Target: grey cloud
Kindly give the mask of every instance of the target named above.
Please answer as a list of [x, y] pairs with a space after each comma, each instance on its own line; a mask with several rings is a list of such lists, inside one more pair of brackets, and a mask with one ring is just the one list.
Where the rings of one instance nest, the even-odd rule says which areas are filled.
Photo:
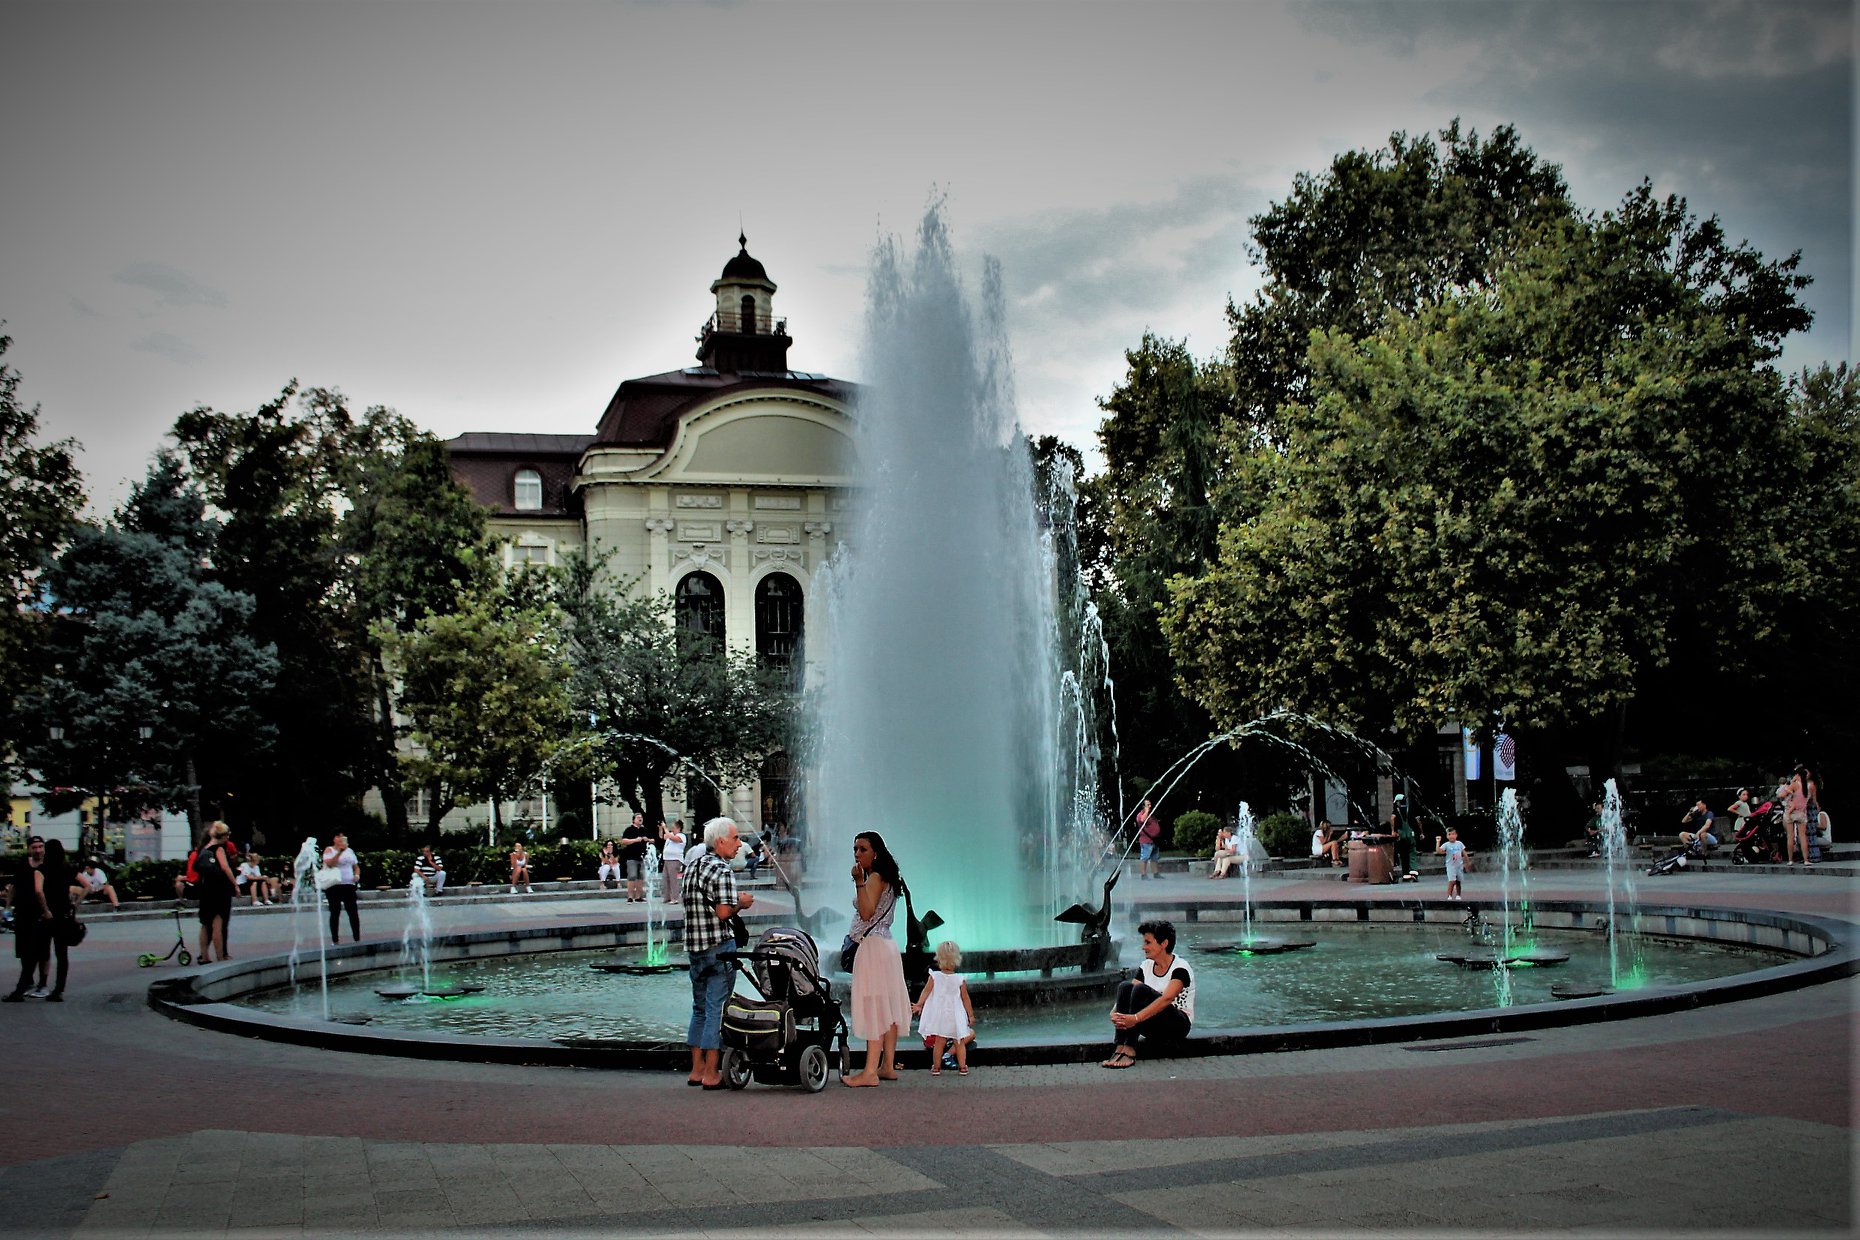
[[[1003, 259], [1009, 297], [1022, 311], [1050, 306], [1054, 315], [1099, 317], [1116, 308], [1139, 312], [1172, 301], [1187, 284], [1217, 280], [1234, 284], [1246, 279], [1248, 218], [1266, 204], [1235, 177], [1208, 177], [1185, 183], [1169, 199], [1151, 203], [1126, 203], [1099, 210], [1051, 212], [997, 224], [983, 231], [979, 247]], [[1148, 252], [1171, 232], [1189, 232], [1165, 255]]]
[[164, 264], [144, 262], [130, 264], [117, 271], [112, 278], [119, 283], [149, 289], [157, 294], [159, 304], [177, 306], [197, 305], [223, 308], [229, 303], [225, 294], [201, 283], [185, 273]]
[[1389, 3], [1384, 0], [1315, 0], [1291, 8], [1306, 28], [1355, 44], [1372, 46], [1408, 58], [1424, 47], [1470, 43], [1502, 55], [1517, 54], [1525, 71], [1557, 72], [1570, 67], [1604, 64], [1641, 69], [1659, 63], [1705, 76], [1754, 74], [1783, 77], [1847, 59], [1853, 19], [1849, 0], [1672, 0], [1626, 3], [1615, 0], [1520, 0], [1508, 3], [1434, 0]]
[[187, 365], [203, 360], [203, 354], [188, 342], [168, 333], [158, 331], [131, 342], [131, 347], [139, 351], [151, 353], [164, 357], [178, 364]]

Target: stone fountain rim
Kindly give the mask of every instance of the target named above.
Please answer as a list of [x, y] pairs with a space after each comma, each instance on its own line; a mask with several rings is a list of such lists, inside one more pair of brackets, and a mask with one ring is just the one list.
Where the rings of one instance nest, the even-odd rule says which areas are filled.
[[[1803, 935], [1826, 945], [1825, 951], [1730, 977], [1509, 1008], [1302, 1024], [1198, 1029], [1168, 1057], [1184, 1058], [1325, 1049], [1473, 1036], [1629, 1019], [1770, 995], [1860, 974], [1860, 950], [1851, 937], [1856, 923], [1835, 917], [1755, 908], [1640, 905], [1634, 914], [1638, 920], [1694, 920], [1760, 926]], [[275, 983], [240, 987], [241, 979], [286, 971], [288, 957], [280, 955], [210, 966], [191, 976], [159, 979], [147, 991], [150, 1006], [172, 1018], [204, 1028], [318, 1048], [426, 1059], [569, 1067], [683, 1069], [689, 1066], [689, 1050], [681, 1043], [595, 1039], [563, 1040], [477, 1036], [304, 1022], [222, 1001]], [[515, 951], [579, 950], [621, 945], [613, 925], [463, 932], [439, 940], [451, 946], [502, 940]], [[1101, 1057], [1108, 1041], [1046, 1042], [1006, 1040], [976, 1047], [982, 1063], [1000, 1065], [1088, 1062]], [[1400, 918], [1367, 916], [1372, 910], [1441, 911], [1462, 915], [1469, 905], [1441, 900], [1390, 902], [1340, 899], [1256, 901], [1254, 907], [1306, 910], [1356, 908], [1358, 924], [1401, 925]], [[381, 958], [354, 971], [391, 967], [399, 958], [398, 943], [368, 941], [329, 949], [332, 959]], [[1143, 901], [1145, 914], [1178, 910], [1194, 925], [1203, 911], [1233, 911], [1233, 906], [1215, 901]], [[1606, 914], [1605, 902], [1561, 899], [1532, 901], [1538, 911]], [[899, 1049], [905, 1067], [925, 1066], [925, 1051]], [[532, 942], [553, 938], [561, 941], [552, 949]], [[1644, 927], [1642, 933], [1693, 937]]]

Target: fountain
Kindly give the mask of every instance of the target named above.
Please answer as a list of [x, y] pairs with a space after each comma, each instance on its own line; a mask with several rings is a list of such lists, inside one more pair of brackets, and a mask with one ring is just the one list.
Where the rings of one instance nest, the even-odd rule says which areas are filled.
[[323, 1019], [329, 1020], [327, 949], [327, 936], [323, 928], [320, 892], [314, 878], [321, 865], [321, 855], [316, 837], [307, 837], [293, 862], [294, 881], [291, 895], [293, 934], [293, 945], [289, 959], [289, 976], [294, 987], [303, 943], [303, 926], [301, 912], [308, 910], [317, 929], [320, 967], [319, 971]]
[[[979, 998], [991, 974], [1079, 967], [1106, 954], [1089, 936], [1097, 919], [1072, 919], [1088, 936], [1078, 943], [1053, 914], [1092, 882], [1098, 801], [1096, 695], [1109, 680], [1094, 614], [1079, 592], [1067, 535], [1071, 515], [1039, 511], [1030, 454], [1014, 417], [999, 274], [990, 266], [976, 311], [965, 293], [939, 206], [924, 217], [913, 257], [892, 241], [880, 246], [870, 280], [859, 464], [863, 502], [845, 546], [814, 580], [828, 655], [811, 722], [813, 769], [807, 789], [809, 875], [840, 875], [857, 831], [881, 830], [917, 900], [912, 922], [941, 918], [943, 935], [960, 943]], [[907, 969], [927, 968], [905, 934]]]
[[1243, 956], [1275, 954], [1312, 947], [1314, 943], [1308, 940], [1293, 940], [1253, 934], [1253, 907], [1251, 877], [1256, 866], [1255, 851], [1264, 852], [1255, 835], [1253, 815], [1249, 804], [1242, 800], [1237, 807], [1235, 846], [1241, 861], [1243, 937], [1237, 942], [1204, 944], [1202, 950], [1211, 953], [1230, 954], [1237, 953]]
[[[1555, 966], [1569, 961], [1568, 951], [1537, 944], [1527, 881], [1528, 855], [1524, 846], [1524, 823], [1514, 789], [1505, 789], [1495, 810], [1500, 882], [1498, 921], [1495, 927], [1474, 907], [1469, 909], [1465, 923], [1469, 937], [1481, 946], [1464, 951], [1438, 953], [1436, 959], [1472, 968], [1491, 969], [1495, 1007], [1508, 1009], [1514, 1003], [1513, 969]], [[1514, 878], [1517, 892], [1513, 895]]]
[[1635, 904], [1635, 887], [1624, 824], [1621, 799], [1616, 781], [1611, 778], [1605, 781], [1600, 826], [1603, 838], [1604, 865], [1607, 877], [1607, 918], [1604, 929], [1609, 946], [1610, 978], [1613, 985], [1638, 984], [1643, 972], [1638, 946], [1632, 933], [1623, 936], [1620, 921], [1622, 906], [1630, 917]]

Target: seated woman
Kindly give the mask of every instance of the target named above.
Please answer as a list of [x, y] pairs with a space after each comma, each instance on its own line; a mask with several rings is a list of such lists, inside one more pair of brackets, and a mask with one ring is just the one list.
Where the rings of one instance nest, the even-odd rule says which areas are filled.
[[1214, 847], [1209, 878], [1221, 878], [1227, 876], [1239, 854], [1238, 834], [1234, 829], [1223, 826], [1218, 832]]
[[254, 905], [265, 905], [277, 902], [278, 896], [277, 880], [265, 877], [262, 873], [260, 859], [256, 854], [248, 854], [238, 867], [236, 879], [238, 894], [250, 896]]
[[529, 857], [523, 843], [517, 842], [509, 855], [511, 893], [516, 894], [520, 883], [527, 894], [531, 889], [531, 881]]
[[1124, 980], [1119, 986], [1111, 1015], [1114, 1031], [1114, 1053], [1101, 1066], [1114, 1069], [1133, 1067], [1140, 1040], [1178, 1042], [1190, 1032], [1194, 1013], [1194, 973], [1187, 961], [1174, 953], [1176, 934], [1171, 921], [1156, 919], [1139, 924], [1144, 960], [1140, 967], [1140, 980]]
[[615, 842], [612, 838], [604, 839], [598, 860], [597, 879], [605, 889], [617, 889], [622, 877], [622, 870]]
[[1327, 858], [1330, 866], [1334, 867], [1342, 864], [1340, 856], [1342, 841], [1332, 836], [1333, 828], [1327, 820], [1322, 820], [1313, 831], [1311, 846], [1311, 854], [1314, 859]]

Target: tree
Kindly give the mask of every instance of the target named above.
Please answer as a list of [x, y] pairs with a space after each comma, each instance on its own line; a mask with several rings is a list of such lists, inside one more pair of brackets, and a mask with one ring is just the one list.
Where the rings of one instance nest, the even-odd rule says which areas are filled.
[[443, 443], [407, 425], [395, 423], [362, 461], [345, 493], [350, 503], [336, 531], [351, 615], [343, 630], [360, 635], [372, 706], [374, 783], [380, 789], [390, 830], [401, 835], [408, 827], [398, 749], [396, 681], [383, 655], [380, 633], [409, 634], [427, 617], [453, 612], [462, 598], [474, 598], [494, 587], [496, 554], [482, 508], [453, 477]]
[[[406, 419], [378, 405], [354, 416], [339, 392], [318, 387], [299, 394], [294, 382], [252, 413], [225, 414], [202, 406], [181, 416], [172, 431], [189, 472], [224, 519], [214, 558], [214, 578], [255, 599], [254, 633], [279, 651], [280, 675], [262, 710], [278, 729], [278, 743], [261, 756], [231, 753], [215, 777], [231, 794], [230, 818], [251, 817], [261, 805], [290, 832], [328, 829], [328, 822], [353, 814], [364, 790], [379, 785], [403, 824], [392, 728], [370, 626], [380, 618], [402, 626], [444, 596], [446, 583], [469, 573], [483, 533], [459, 515], [449, 479], [432, 493], [436, 515], [422, 514], [410, 491], [428, 478], [436, 446]], [[463, 549], [445, 545], [453, 531], [468, 540]]]
[[651, 823], [663, 819], [662, 783], [677, 769], [708, 778], [725, 787], [752, 777], [763, 759], [783, 745], [795, 707], [792, 675], [787, 668], [761, 665], [753, 653], [727, 650], [715, 641], [681, 633], [672, 622], [670, 600], [638, 598], [607, 578], [596, 561], [572, 557], [562, 575], [560, 596], [568, 616], [567, 649], [572, 672], [570, 693], [577, 718], [590, 721], [588, 772], [617, 783], [624, 799]]
[[460, 598], [455, 610], [428, 613], [404, 633], [383, 622], [377, 633], [401, 681], [401, 707], [411, 720], [415, 751], [401, 756], [406, 787], [436, 790], [427, 829], [436, 840], [439, 821], [459, 800], [490, 802], [493, 840], [502, 830], [502, 802], [518, 794], [538, 777], [570, 732], [566, 664], [560, 651], [556, 618], [546, 609], [523, 603], [499, 582], [499, 588]]
[[216, 532], [199, 493], [185, 483], [177, 460], [163, 453], [108, 526], [81, 526], [45, 574], [44, 589], [55, 610], [46, 638], [47, 672], [29, 696], [31, 715], [62, 733], [34, 735], [22, 752], [47, 789], [70, 789], [50, 802], [72, 804], [94, 792], [120, 815], [150, 806], [187, 811], [196, 836], [201, 823], [200, 755], [232, 749], [250, 754], [263, 748], [272, 730], [254, 708], [278, 674], [275, 651], [254, 641], [249, 632], [254, 600], [208, 578]]
[[[1139, 348], [1126, 352], [1127, 373], [1116, 389], [1098, 402], [1105, 415], [1097, 432], [1107, 469], [1080, 489], [1100, 518], [1104, 551], [1094, 577], [1094, 596], [1112, 652], [1123, 770], [1138, 782], [1126, 791], [1138, 796], [1177, 759], [1216, 731], [1206, 710], [1180, 690], [1159, 620], [1171, 576], [1200, 573], [1215, 555], [1218, 521], [1211, 494], [1223, 473], [1221, 431], [1233, 418], [1233, 389], [1225, 365], [1195, 360], [1184, 344], [1146, 333]], [[1178, 805], [1201, 803], [1218, 787], [1223, 803], [1235, 780], [1232, 759], [1224, 755], [1205, 759], [1178, 793]]]
[[1695, 718], [1772, 634], [1766, 606], [1738, 595], [1714, 598], [1705, 583], [1769, 579], [1783, 543], [1779, 511], [1720, 482], [1759, 475], [1786, 445], [1784, 388], [1770, 365], [1783, 335], [1806, 325], [1795, 256], [1773, 263], [1641, 186], [1615, 212], [1552, 224], [1513, 238], [1499, 265], [1475, 282], [1454, 281], [1411, 311], [1393, 303], [1367, 333], [1336, 327], [1311, 332], [1301, 399], [1280, 404], [1271, 416], [1275, 438], [1254, 440], [1243, 471], [1256, 492], [1223, 521], [1218, 563], [1206, 573], [1174, 579], [1165, 624], [1184, 684], [1222, 723], [1290, 703], [1381, 736], [1499, 712], [1513, 724], [1549, 730], [1611, 722], [1614, 764], [1628, 703], [1640, 702], [1652, 732]]
[[[36, 442], [39, 431], [38, 407], [23, 408], [18, 395], [22, 376], [9, 365], [0, 364], [0, 588], [6, 592], [0, 611], [0, 755], [12, 755], [43, 726], [42, 721], [16, 708], [13, 698], [19, 686], [30, 683], [35, 669], [34, 651], [48, 617], [40, 602], [39, 573], [73, 530], [85, 498], [75, 455], [77, 445], [70, 438], [45, 445]], [[0, 358], [11, 348], [12, 338], [0, 334]]]
[[1234, 334], [1230, 346], [1236, 413], [1248, 433], [1273, 438], [1277, 413], [1286, 404], [1304, 399], [1310, 334], [1327, 328], [1358, 337], [1371, 333], [1390, 315], [1411, 314], [1449, 294], [1484, 289], [1495, 271], [1548, 227], [1574, 215], [1560, 170], [1525, 148], [1513, 127], [1499, 126], [1485, 139], [1453, 122], [1434, 139], [1395, 132], [1384, 150], [1340, 154], [1323, 175], [1298, 174], [1288, 197], [1253, 219], [1254, 257], [1267, 278], [1251, 304], [1227, 307]]

